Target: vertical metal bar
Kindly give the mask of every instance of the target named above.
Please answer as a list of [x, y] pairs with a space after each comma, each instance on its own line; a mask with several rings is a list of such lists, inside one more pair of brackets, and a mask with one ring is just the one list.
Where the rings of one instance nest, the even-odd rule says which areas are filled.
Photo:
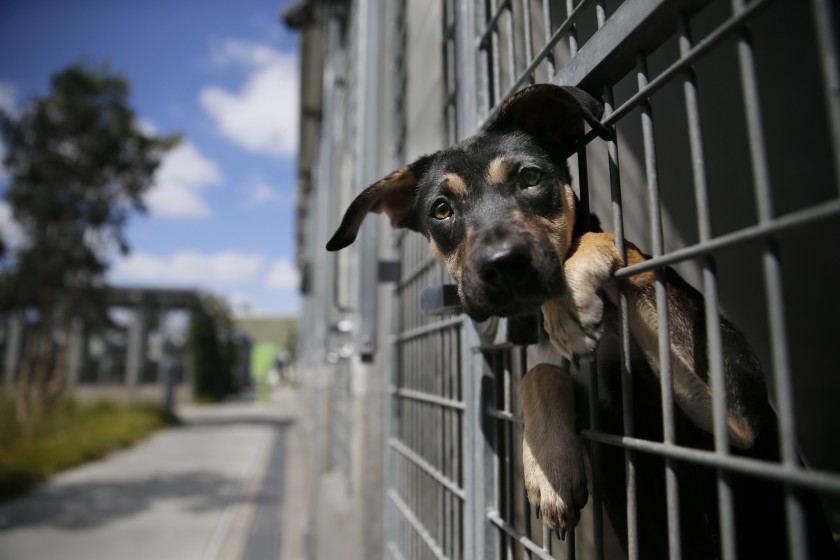
[[[767, 242], [763, 255], [763, 263], [769, 321], [776, 409], [779, 422], [782, 462], [786, 467], [795, 468], [798, 463], [797, 441], [793, 401], [793, 392], [786, 336], [780, 256], [776, 240], [771, 238]], [[772, 200], [760, 108], [751, 37], [748, 29], [742, 28], [738, 38], [737, 47], [756, 200], [760, 224], [773, 218]], [[788, 528], [789, 554], [795, 560], [805, 560], [808, 556], [803, 506], [794, 487], [787, 484], [785, 502]], [[743, 0], [732, 0], [733, 11], [737, 14], [744, 9]]]
[[[469, 100], [470, 105], [474, 104], [474, 112], [470, 118], [470, 127], [459, 133], [464, 135], [458, 139], [464, 138], [468, 132], [472, 132], [475, 123], [478, 119], [478, 115], [483, 115], [489, 112], [491, 100], [490, 83], [490, 75], [491, 55], [489, 45], [485, 44], [478, 44], [476, 51], [476, 72], [474, 76], [475, 84], [475, 98]], [[469, 27], [472, 31], [466, 39], [470, 43], [462, 43], [461, 50], [465, 50], [476, 40], [477, 34], [475, 30], [480, 29], [487, 19], [486, 12], [486, 0], [474, 3], [471, 21], [473, 25]], [[460, 3], [464, 5], [473, 3]]]
[[[546, 45], [550, 40], [552, 32], [551, 27], [551, 13], [550, 0], [542, 0], [544, 27], [544, 33]], [[547, 81], [552, 81], [556, 71], [553, 50], [551, 50], [546, 56], [545, 60], [546, 62], [548, 72]]]
[[[667, 288], [664, 268], [655, 270], [655, 283], [659, 362], [663, 417], [663, 433], [665, 444], [675, 444], [673, 388], [668, 321]], [[641, 103], [643, 144], [648, 195], [649, 213], [653, 256], [658, 257], [664, 253], [664, 246], [658, 185], [651, 104], [648, 98]], [[680, 536], [678, 478], [673, 458], [665, 458], [666, 478], [666, 492], [669, 544], [669, 555], [672, 560], [681, 559], [681, 541]], [[637, 59], [638, 65], [638, 86], [640, 90], [647, 86], [647, 68], [645, 58], [640, 55]]]
[[[462, 506], [461, 531], [456, 531], [456, 535], [463, 535], [463, 541], [459, 543], [463, 550], [463, 558], [486, 558], [483, 534], [478, 536], [486, 527], [484, 509], [480, 507], [478, 480], [483, 469], [483, 450], [479, 449], [477, 441], [483, 439], [479, 424], [481, 412], [480, 377], [475, 370], [475, 364], [479, 362], [469, 349], [478, 342], [478, 338], [474, 330], [465, 324], [458, 333], [454, 345], [458, 352], [455, 362], [456, 370], [453, 374], [460, 378], [461, 395], [466, 406], [461, 419], [460, 448], [463, 455], [462, 463], [459, 467], [463, 473], [462, 480], [467, 499]], [[477, 109], [487, 108], [487, 53], [475, 43], [479, 23], [487, 20], [484, 11], [485, 6], [483, 2], [458, 2], [456, 8], [456, 58], [460, 82], [456, 91], [459, 141], [473, 131], [477, 117]]]
[[823, 78], [825, 100], [828, 118], [828, 124], [831, 140], [836, 186], [840, 191], [840, 70], [838, 70], [838, 62], [835, 23], [832, 3], [827, 0], [811, 0], [817, 44]]
[[[578, 47], [578, 42], [576, 28], [578, 27], [574, 23], [569, 26], [568, 37], [570, 53], [570, 57], [574, 57], [577, 53]], [[574, 0], [566, 0], [566, 18], [570, 17], [574, 9]]]
[[[525, 57], [526, 65], [531, 63], [533, 58], [533, 36], [531, 8], [531, 0], [522, 0], [524, 28], [524, 39]], [[528, 78], [528, 83], [529, 85], [534, 83], [534, 76], [532, 72]]]
[[[703, 259], [703, 290], [705, 298], [705, 313], [709, 371], [712, 389], [714, 434], [716, 451], [722, 455], [728, 454], [729, 450], [726, 410], [727, 405], [725, 388], [722, 335], [718, 312], [719, 306], [716, 271], [714, 257], [708, 256]], [[683, 80], [693, 181], [698, 219], [698, 234], [700, 243], [707, 242], [712, 237], [708, 190], [707, 186], [695, 71], [690, 67], [685, 71]], [[727, 471], [717, 469], [717, 486], [719, 506], [719, 529], [721, 537], [721, 552], [723, 560], [734, 560], [736, 556], [736, 539], [731, 477]], [[680, 56], [685, 56], [692, 47], [688, 17], [681, 13], [679, 24], [679, 42]]]
[[511, 85], [515, 81], [517, 73], [516, 70], [515, 49], [514, 30], [514, 23], [513, 4], [512, 0], [508, 0], [506, 7], [507, 14], [508, 51], [508, 62]]
[[[501, 89], [501, 72], [499, 40], [499, 35], [497, 23], [494, 23], [489, 35], [490, 39], [490, 51], [492, 70], [492, 85], [491, 106], [497, 105], [500, 101]], [[489, 0], [490, 4], [490, 17], [497, 12], [497, 0]]]
[[543, 524], [542, 529], [543, 527], [543, 543], [542, 547], [547, 553], [552, 554], [552, 534], [551, 530], [549, 526]]
[[[504, 449], [504, 485], [507, 520], [512, 526], [515, 522], [514, 488], [513, 481], [513, 426], [511, 422], [503, 419], [504, 431], [504, 445], [498, 449]], [[502, 361], [503, 395], [502, 407], [508, 412], [512, 411], [511, 401], [512, 369], [512, 353], [509, 349], [501, 352]], [[507, 537], [507, 554], [509, 560], [513, 560], [515, 542], [512, 538]]]
[[[378, 120], [380, 100], [379, 73], [380, 22], [379, 17], [381, 10], [379, 0], [360, 0], [358, 4], [356, 49], [358, 58], [356, 88], [355, 157], [355, 192], [359, 193], [378, 178], [376, 161], [377, 151], [371, 147], [378, 145]], [[378, 256], [378, 221], [372, 221], [363, 228], [357, 243], [359, 247], [358, 322], [354, 343], [363, 359], [372, 360], [376, 349], [378, 290], [377, 268]], [[368, 374], [368, 367], [353, 367], [352, 374], [361, 376]]]

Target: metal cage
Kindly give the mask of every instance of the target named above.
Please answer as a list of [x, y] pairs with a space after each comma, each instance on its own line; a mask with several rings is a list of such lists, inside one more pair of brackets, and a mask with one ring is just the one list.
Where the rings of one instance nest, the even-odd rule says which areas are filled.
[[[584, 213], [597, 212], [623, 255], [625, 236], [653, 256], [648, 261], [619, 269], [617, 278], [654, 271], [660, 325], [668, 325], [664, 266], [675, 267], [706, 296], [708, 350], [716, 427], [726, 426], [719, 311], [741, 326], [763, 363], [780, 425], [781, 463], [770, 463], [732, 455], [725, 430], [716, 428], [714, 451], [683, 447], [674, 443], [668, 328], [659, 330], [664, 439], [654, 442], [634, 437], [629, 359], [622, 369], [624, 429], [619, 433], [601, 432], [596, 405], [580, 434], [589, 444], [594, 469], [607, 447], [623, 451], [627, 484], [627, 556], [638, 559], [635, 479], [638, 455], [662, 456], [667, 482], [668, 548], [671, 559], [682, 558], [678, 465], [690, 463], [716, 472], [722, 558], [737, 558], [729, 480], [733, 472], [771, 480], [785, 487], [789, 558], [809, 558], [799, 489], [819, 492], [836, 532], [840, 497], [840, 457], [835, 449], [840, 431], [832, 404], [840, 394], [832, 352], [840, 338], [840, 298], [828, 287], [840, 280], [840, 253], [832, 246], [840, 237], [840, 107], [834, 7], [829, 0], [796, 1], [594, 0], [443, 0], [441, 37], [445, 82], [444, 104], [450, 143], [468, 136], [490, 120], [505, 97], [536, 81], [579, 86], [603, 98], [607, 109], [602, 122], [616, 129], [615, 141], [593, 140], [569, 161]], [[516, 389], [523, 373], [538, 361], [534, 319], [473, 324], [449, 306], [445, 288], [438, 288], [437, 313], [422, 315], [418, 306], [423, 288], [447, 284], [446, 275], [416, 236], [397, 236], [403, 274], [396, 288], [387, 467], [386, 549], [392, 558], [609, 558], [621, 555], [601, 508], [597, 475], [584, 521], [562, 544], [532, 515], [525, 496], [521, 468], [522, 418]], [[580, 365], [592, 404], [599, 398], [592, 362]], [[624, 300], [620, 306], [624, 354], [629, 355], [629, 329]], [[810, 467], [800, 465], [800, 449]]]

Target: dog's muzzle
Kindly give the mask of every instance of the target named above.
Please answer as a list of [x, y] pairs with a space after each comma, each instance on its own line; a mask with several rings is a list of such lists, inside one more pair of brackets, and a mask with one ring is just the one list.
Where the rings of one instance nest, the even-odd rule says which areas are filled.
[[482, 320], [491, 315], [508, 316], [533, 311], [547, 299], [556, 295], [562, 284], [558, 259], [551, 253], [546, 254], [532, 244], [519, 239], [512, 239], [473, 249], [462, 277], [461, 289], [464, 306], [468, 314], [475, 319]]

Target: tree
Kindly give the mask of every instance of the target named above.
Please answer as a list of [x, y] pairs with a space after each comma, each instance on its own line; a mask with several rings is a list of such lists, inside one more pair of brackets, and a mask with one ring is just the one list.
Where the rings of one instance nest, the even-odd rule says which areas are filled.
[[195, 399], [217, 401], [236, 390], [234, 370], [237, 362], [237, 349], [234, 336], [234, 327], [228, 307], [221, 300], [206, 294], [202, 299], [202, 304], [192, 311], [188, 328], [188, 351], [191, 359], [193, 392]]
[[20, 246], [8, 249], [0, 275], [0, 312], [16, 310], [30, 314], [33, 324], [25, 349], [17, 386], [18, 414], [26, 417], [31, 388], [34, 383], [45, 403], [60, 393], [63, 386], [63, 354], [69, 343], [56, 344], [55, 327], [67, 334], [73, 317], [93, 320], [105, 317], [104, 292], [108, 256], [116, 250], [126, 254], [129, 249], [124, 230], [129, 214], [145, 210], [143, 198], [165, 153], [177, 143], [177, 136], [157, 137], [140, 130], [128, 102], [129, 87], [122, 75], [110, 73], [106, 67], [91, 68], [74, 64], [52, 76], [49, 94], [31, 99], [17, 117], [0, 112], [0, 129], [7, 151], [4, 163], [10, 178], [4, 195], [25, 238]]

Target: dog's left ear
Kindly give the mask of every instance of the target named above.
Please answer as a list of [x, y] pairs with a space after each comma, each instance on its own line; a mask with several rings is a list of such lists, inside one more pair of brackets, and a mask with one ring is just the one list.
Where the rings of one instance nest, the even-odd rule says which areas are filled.
[[435, 156], [434, 154], [425, 156], [378, 181], [367, 188], [358, 195], [349, 206], [338, 229], [326, 245], [327, 251], [337, 251], [352, 244], [365, 217], [369, 212], [384, 213], [388, 216], [393, 227], [410, 227], [406, 219], [413, 202], [419, 180]]
[[532, 135], [541, 142], [555, 155], [565, 158], [571, 155], [577, 148], [577, 142], [585, 134], [584, 121], [603, 139], [609, 139], [613, 136], [610, 130], [600, 122], [604, 107], [601, 102], [579, 88], [568, 86], [558, 86], [551, 84], [539, 84], [527, 88], [505, 100], [496, 119], [489, 127], [489, 131], [499, 131], [522, 130]]

